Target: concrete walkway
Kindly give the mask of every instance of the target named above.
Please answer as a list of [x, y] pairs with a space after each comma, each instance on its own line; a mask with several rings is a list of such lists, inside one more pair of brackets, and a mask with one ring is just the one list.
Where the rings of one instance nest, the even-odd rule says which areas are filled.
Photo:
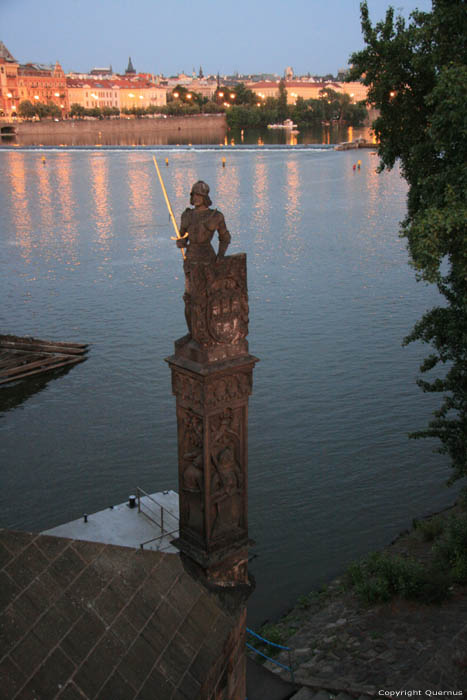
[[[137, 548], [144, 544], [144, 548], [171, 553], [178, 553], [177, 549], [171, 545], [172, 540], [178, 536], [178, 526], [179, 511], [178, 494], [171, 490], [140, 497], [140, 512], [137, 506], [130, 508], [128, 502], [112, 506], [107, 509], [55, 527], [42, 533], [55, 536], [87, 541], [91, 541]], [[164, 532], [160, 529], [162, 521]]]

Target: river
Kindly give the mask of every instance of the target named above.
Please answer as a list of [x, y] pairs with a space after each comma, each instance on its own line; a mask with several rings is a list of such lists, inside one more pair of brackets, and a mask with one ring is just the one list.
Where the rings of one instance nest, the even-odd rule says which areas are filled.
[[[174, 339], [184, 334], [182, 259], [170, 238], [173, 233], [151, 159], [157, 155], [177, 217], [188, 204], [190, 185], [199, 178], [210, 183], [213, 202], [224, 214], [233, 239], [229, 252], [247, 252], [250, 302], [250, 351], [261, 359], [255, 370], [249, 422], [249, 528], [256, 543], [251, 568], [258, 585], [249, 605], [251, 625], [284, 612], [297, 598], [341, 571], [350, 560], [388, 542], [416, 517], [448, 505], [456, 494], [444, 486], [450, 468], [430, 441], [408, 441], [407, 432], [424, 427], [439, 399], [423, 394], [415, 385], [419, 364], [428, 349], [416, 344], [402, 349], [401, 341], [424, 310], [439, 302], [435, 289], [416, 282], [397, 226], [405, 211], [406, 185], [397, 170], [376, 175], [377, 157], [369, 150], [338, 152], [325, 146], [240, 148], [5, 148], [0, 151], [0, 317], [2, 332], [91, 344], [88, 359], [63, 376], [0, 389], [0, 525], [10, 528], [41, 530], [123, 501], [138, 485], [150, 492], [177, 487], [175, 406], [165, 357], [172, 353]], [[359, 157], [362, 169], [352, 169]]]

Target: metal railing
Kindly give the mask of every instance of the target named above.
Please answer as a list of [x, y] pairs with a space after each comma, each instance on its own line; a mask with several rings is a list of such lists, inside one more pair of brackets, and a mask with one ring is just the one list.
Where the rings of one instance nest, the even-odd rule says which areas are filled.
[[[179, 519], [174, 513], [169, 510], [141, 488], [137, 486], [136, 491], [138, 513], [142, 514], [160, 528], [161, 534], [140, 544], [141, 548], [150, 543], [152, 543], [178, 533], [179, 529], [178, 523]], [[171, 519], [177, 523], [176, 528], [169, 530], [164, 528]], [[152, 508], [148, 505], [148, 501], [155, 505], [157, 509]], [[143, 503], [142, 498], [145, 499]]]
[[292, 684], [296, 684], [295, 683], [292, 664], [291, 653], [291, 648], [289, 647], [278, 644], [264, 638], [249, 628], [247, 626], [246, 632], [251, 635], [268, 645], [288, 652], [289, 666], [287, 666], [276, 660], [270, 657], [247, 642], [246, 643], [247, 648], [271, 662], [276, 665], [290, 672]]

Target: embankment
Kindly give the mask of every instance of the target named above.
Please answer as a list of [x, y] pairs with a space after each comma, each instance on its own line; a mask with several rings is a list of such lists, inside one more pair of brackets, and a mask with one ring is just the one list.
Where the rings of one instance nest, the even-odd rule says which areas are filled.
[[21, 145], [162, 145], [173, 145], [179, 143], [220, 143], [224, 141], [226, 130], [225, 114], [201, 114], [182, 117], [130, 118], [91, 120], [66, 120], [58, 122], [47, 120], [36, 122], [22, 122], [17, 124], [17, 142]]

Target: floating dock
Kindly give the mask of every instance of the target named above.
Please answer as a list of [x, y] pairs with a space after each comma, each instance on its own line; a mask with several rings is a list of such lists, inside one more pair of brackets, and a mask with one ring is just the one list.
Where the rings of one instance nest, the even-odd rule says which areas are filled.
[[38, 339], [30, 337], [20, 337], [12, 335], [0, 335], [0, 386], [24, 378], [76, 364], [85, 360], [88, 344], [59, 342]]

